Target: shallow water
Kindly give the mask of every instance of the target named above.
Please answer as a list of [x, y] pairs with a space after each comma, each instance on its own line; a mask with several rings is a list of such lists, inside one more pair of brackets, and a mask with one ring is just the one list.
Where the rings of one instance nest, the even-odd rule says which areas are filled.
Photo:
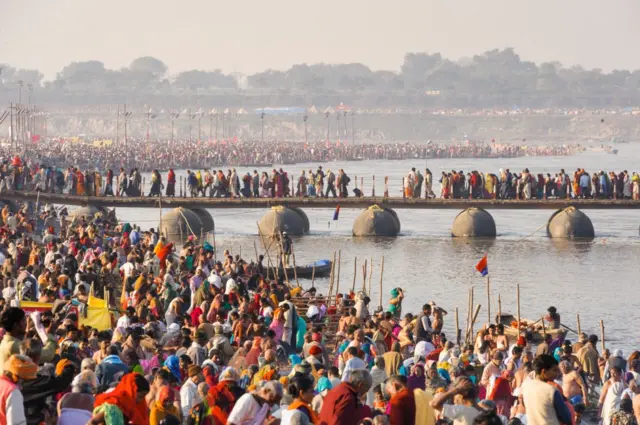
[[[495, 240], [458, 240], [450, 237], [450, 228], [458, 210], [396, 210], [402, 226], [401, 235], [396, 238], [352, 238], [351, 225], [360, 211], [342, 208], [338, 222], [332, 222], [333, 210], [306, 209], [311, 225], [310, 235], [294, 239], [297, 265], [328, 258], [341, 249], [340, 286], [342, 292], [353, 284], [354, 258], [358, 257], [356, 288], [362, 288], [362, 264], [373, 259], [372, 306], [378, 307], [380, 294], [380, 264], [384, 255], [385, 261], [382, 296], [385, 307], [391, 288], [400, 286], [406, 289], [403, 311], [417, 312], [422, 304], [434, 300], [450, 314], [445, 320], [445, 331], [453, 335], [455, 307], [459, 307], [460, 325], [465, 326], [468, 288], [475, 287], [474, 302], [482, 305], [478, 318], [479, 324], [487, 321], [486, 281], [473, 268], [484, 253], [488, 253], [491, 282], [491, 311], [496, 314], [498, 294], [502, 301], [502, 312], [516, 313], [516, 283], [521, 286], [521, 316], [534, 320], [539, 319], [550, 305], [556, 306], [567, 326], [576, 329], [576, 313], [580, 314], [582, 330], [600, 335], [599, 320], [604, 320], [609, 348], [622, 348], [627, 355], [637, 344], [637, 333], [631, 325], [640, 319], [635, 289], [640, 283], [638, 260], [640, 256], [639, 215], [637, 210], [587, 210], [596, 231], [596, 239], [590, 242], [557, 241], [546, 237], [545, 224], [554, 211], [526, 210], [491, 210], [499, 234]], [[618, 155], [589, 151], [575, 157], [525, 157], [510, 159], [449, 159], [431, 160], [426, 164], [436, 177], [443, 170], [495, 172], [501, 167], [519, 171], [527, 167], [533, 172], [556, 173], [561, 167], [570, 173], [580, 166], [589, 172], [600, 171], [639, 170], [640, 145], [627, 144], [616, 146], [620, 151]], [[255, 258], [254, 243], [260, 247], [256, 223], [266, 211], [253, 209], [226, 210], [209, 210], [216, 222], [216, 241], [218, 249], [227, 248], [248, 258]], [[425, 169], [424, 161], [366, 161], [322, 164], [325, 170], [344, 168], [351, 177], [366, 176], [364, 192], [370, 195], [372, 173], [377, 177], [376, 194], [383, 194], [383, 175], [390, 178], [390, 196], [400, 196], [400, 179], [413, 167]], [[143, 229], [157, 226], [160, 212], [147, 209], [118, 208], [118, 219], [139, 223]], [[295, 177], [303, 169], [317, 169], [317, 164], [282, 166]], [[317, 279], [316, 284], [324, 294], [327, 290], [328, 279]], [[569, 339], [576, 341], [576, 335], [569, 333]], [[253, 170], [237, 169], [242, 173]], [[309, 281], [300, 283], [309, 287]], [[436, 182], [434, 191], [440, 188]]]

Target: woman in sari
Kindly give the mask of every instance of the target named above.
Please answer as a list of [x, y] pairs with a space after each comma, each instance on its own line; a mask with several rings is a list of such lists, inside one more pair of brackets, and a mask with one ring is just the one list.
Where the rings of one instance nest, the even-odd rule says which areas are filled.
[[243, 395], [244, 391], [238, 384], [239, 377], [234, 368], [228, 367], [219, 375], [219, 383], [210, 387], [206, 400], [209, 409], [207, 413], [209, 416], [214, 418], [216, 424], [226, 424], [230, 413], [234, 407], [237, 400]]
[[426, 389], [426, 379], [424, 371], [424, 363], [418, 363], [413, 366], [411, 374], [407, 379], [407, 386], [409, 390], [421, 389], [424, 390]]
[[159, 425], [167, 416], [173, 416], [177, 419], [180, 419], [180, 414], [174, 403], [175, 399], [174, 391], [168, 386], [162, 386], [160, 389], [156, 400], [151, 407], [149, 422], [150, 425]]
[[273, 320], [269, 328], [275, 332], [275, 335], [273, 339], [276, 343], [279, 343], [282, 337], [284, 330], [284, 313], [280, 307], [274, 313]]
[[100, 394], [96, 397], [92, 419], [87, 423], [91, 425], [103, 424], [108, 425], [124, 425], [130, 423], [134, 425], [149, 425], [149, 415], [148, 408], [145, 402], [145, 396], [150, 391], [150, 386], [147, 380], [142, 375], [135, 373], [129, 373], [123, 376], [121, 380], [113, 391]]
[[164, 363], [164, 367], [171, 373], [178, 383], [182, 383], [182, 374], [180, 370], [179, 358], [174, 355], [167, 357]]
[[76, 173], [77, 181], [77, 189], [76, 191], [77, 195], [84, 195], [85, 193], [85, 180], [84, 176], [80, 170], [79, 169]]
[[495, 382], [487, 399], [493, 401], [495, 404], [499, 415], [509, 416], [510, 414], [511, 408], [515, 400], [514, 396], [512, 394], [511, 382], [514, 376], [513, 372], [505, 370], [501, 374], [500, 376], [496, 377]]
[[269, 195], [269, 180], [268, 176], [266, 172], [263, 172], [260, 179], [260, 191], [259, 193], [260, 197], [268, 197]]

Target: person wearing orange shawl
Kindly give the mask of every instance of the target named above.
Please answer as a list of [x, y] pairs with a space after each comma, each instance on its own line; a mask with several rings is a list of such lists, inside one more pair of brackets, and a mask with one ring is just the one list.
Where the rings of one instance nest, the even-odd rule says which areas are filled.
[[135, 373], [129, 373], [124, 375], [114, 390], [97, 395], [94, 407], [93, 417], [88, 424], [91, 425], [103, 424], [108, 425], [124, 425], [130, 423], [134, 425], [149, 425], [149, 410], [145, 402], [145, 397], [150, 390], [150, 386], [147, 380], [141, 374]]
[[160, 275], [164, 275], [166, 268], [166, 260], [168, 256], [173, 250], [173, 243], [165, 244], [165, 238], [161, 237], [158, 243], [154, 249], [154, 254], [158, 257], [160, 266]]
[[245, 392], [238, 384], [239, 376], [234, 368], [228, 367], [219, 375], [219, 383], [214, 386], [211, 386], [205, 401], [208, 408], [207, 413], [208, 418], [212, 418], [215, 425], [227, 425], [228, 417], [238, 399]]
[[162, 386], [158, 393], [157, 400], [152, 404], [149, 421], [150, 421], [150, 425], [158, 425], [168, 416], [173, 416], [179, 420], [180, 418], [180, 414], [176, 406], [174, 405], [175, 397], [174, 391], [168, 386]]
[[511, 381], [513, 378], [513, 372], [505, 370], [496, 378], [491, 392], [487, 398], [495, 403], [497, 410], [497, 414], [509, 417], [511, 409], [515, 399], [512, 394]]
[[315, 425], [319, 424], [319, 420], [318, 416], [311, 406], [311, 402], [314, 397], [314, 382], [310, 377], [302, 375], [298, 375], [291, 380], [287, 390], [290, 396], [294, 397], [294, 399], [285, 412], [282, 413], [282, 424], [290, 424]]

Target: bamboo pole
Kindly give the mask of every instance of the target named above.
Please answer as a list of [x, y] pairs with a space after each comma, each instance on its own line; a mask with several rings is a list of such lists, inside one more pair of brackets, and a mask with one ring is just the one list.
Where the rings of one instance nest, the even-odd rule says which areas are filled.
[[301, 286], [299, 282], [296, 267], [295, 252], [292, 244], [292, 256], [294, 271], [294, 277], [298, 288], [299, 287]]
[[605, 329], [604, 325], [603, 320], [600, 320], [601, 339], [602, 340], [601, 345], [602, 343], [602, 350], [604, 354], [604, 352], [606, 348], [605, 339]]
[[476, 320], [481, 307], [481, 306], [479, 303], [477, 306], [471, 322], [470, 331], [471, 338], [473, 339], [473, 330], [474, 324]]
[[371, 292], [371, 284], [373, 272], [373, 257], [371, 257], [370, 262], [370, 267], [368, 279], [368, 286], [369, 288], [367, 292], [367, 295], [370, 296]]
[[337, 270], [336, 289], [336, 293], [339, 293], [340, 282], [341, 266], [341, 250], [338, 250], [338, 261]]
[[542, 326], [543, 336], [546, 337], [546, 335], [547, 335], [545, 326], [544, 315], [539, 321], [541, 322]]
[[471, 307], [471, 289], [469, 289], [468, 294], [467, 311], [467, 315], [465, 327], [465, 344], [466, 342], [467, 344], [469, 335], [468, 336], [471, 317], [471, 311], [470, 313]]
[[379, 304], [379, 308], [382, 309], [383, 280], [384, 264], [384, 257], [383, 255], [381, 264], [380, 283], [380, 287]]
[[354, 267], [353, 280], [351, 292], [355, 292], [355, 288], [357, 276], [357, 257], [355, 257], [354, 260]]
[[501, 319], [502, 314], [501, 309], [501, 296], [502, 295], [498, 294], [498, 316], [496, 320], [496, 324], [497, 322], [498, 324]]
[[[258, 230], [259, 235], [263, 244], [263, 246], [266, 252], [268, 261], [267, 274], [267, 280], [269, 277], [269, 270], [272, 266], [272, 263], [269, 250], [266, 245], [264, 238], [260, 229], [257, 221], [256, 223]], [[276, 269], [276, 280], [277, 278], [277, 267]]]
[[315, 275], [316, 267], [314, 262], [312, 270], [312, 278], [311, 287], [314, 288], [315, 279]]
[[520, 306], [520, 286], [521, 285], [517, 284], [517, 290], [516, 288], [517, 296], [517, 317], [518, 337], [519, 337], [521, 332], [521, 328], [520, 323], [521, 323]]
[[488, 274], [487, 277], [487, 283], [486, 287], [487, 293], [487, 307], [488, 321], [489, 325], [492, 321], [491, 318], [491, 304], [490, 285], [490, 279]]
[[579, 337], [581, 333], [581, 328], [580, 315], [578, 314], [576, 314], [577, 326], [577, 331]]
[[333, 259], [331, 269], [329, 281], [329, 289], [327, 298], [328, 302], [330, 302], [333, 291], [334, 274], [335, 270], [336, 255], [335, 250], [333, 254]]
[[460, 345], [460, 341], [461, 335], [459, 324], [459, 310], [457, 306], [455, 309], [455, 317], [456, 335], [456, 339], [458, 347]]
[[365, 262], [363, 266], [362, 265], [363, 272], [362, 277], [363, 275], [363, 285], [362, 290], [365, 294], [366, 293], [367, 279], [367, 260], [365, 260]]

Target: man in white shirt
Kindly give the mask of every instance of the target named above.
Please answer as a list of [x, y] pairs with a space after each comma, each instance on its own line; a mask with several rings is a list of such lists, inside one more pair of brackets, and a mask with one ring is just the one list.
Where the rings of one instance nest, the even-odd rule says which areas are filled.
[[350, 375], [353, 370], [360, 369], [367, 369], [367, 366], [365, 362], [357, 356], [358, 350], [356, 347], [349, 347], [346, 351], [346, 353], [348, 360], [346, 361], [344, 369], [342, 373], [342, 382], [350, 382]]
[[228, 417], [227, 425], [244, 425], [259, 424], [270, 425], [280, 420], [274, 419], [267, 419], [271, 406], [279, 404], [283, 392], [281, 383], [274, 381], [269, 381], [257, 391], [252, 393], [247, 393], [240, 397]]
[[[467, 377], [459, 377], [450, 390], [436, 394], [434, 398], [431, 402], [431, 405], [441, 417], [452, 420], [454, 425], [472, 425], [476, 417], [480, 415], [482, 411], [474, 406], [476, 402], [476, 392], [472, 383]], [[454, 404], [445, 404], [446, 401], [452, 397]]]
[[182, 416], [184, 418], [188, 418], [191, 409], [202, 401], [200, 398], [198, 391], [198, 384], [204, 380], [201, 367], [196, 365], [189, 365], [188, 372], [189, 377], [180, 390], [180, 400]]

